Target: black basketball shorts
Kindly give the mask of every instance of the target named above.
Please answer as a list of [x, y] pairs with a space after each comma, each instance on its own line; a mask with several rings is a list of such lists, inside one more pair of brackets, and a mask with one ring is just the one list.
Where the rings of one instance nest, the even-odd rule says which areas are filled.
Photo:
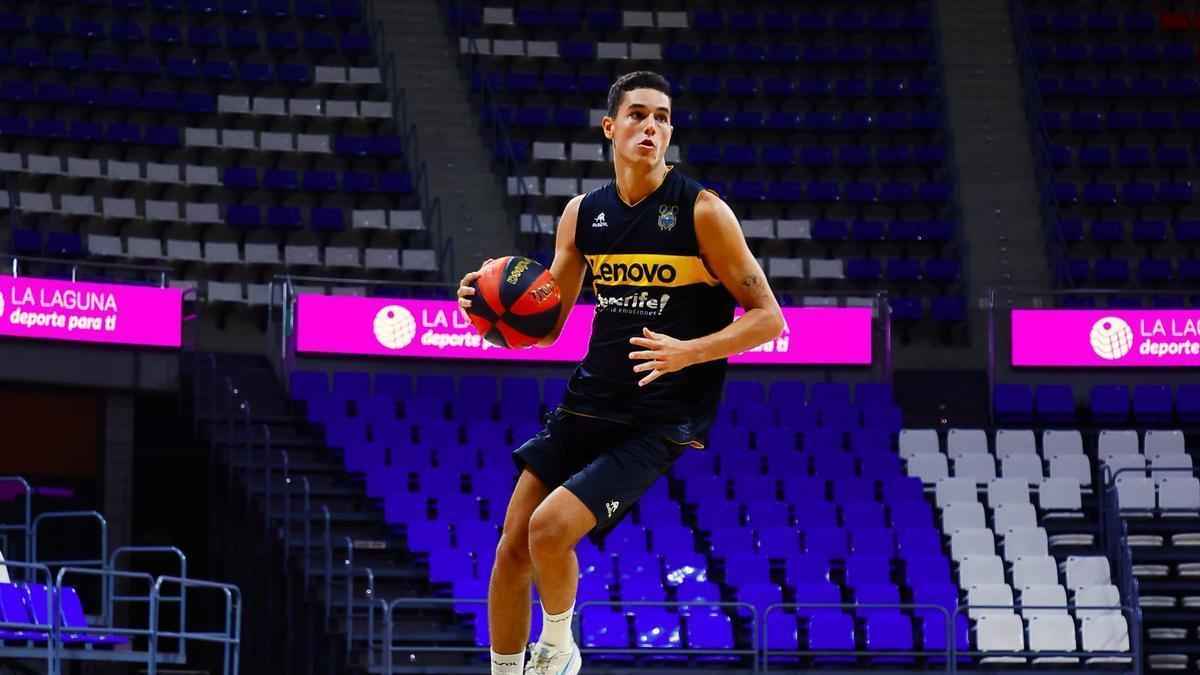
[[551, 492], [561, 485], [580, 499], [595, 515], [597, 524], [588, 535], [598, 545], [607, 533], [622, 519], [632, 505], [664, 474], [687, 447], [673, 442], [655, 432], [624, 423], [582, 416], [557, 409], [547, 415], [544, 429], [514, 451], [513, 456], [518, 472], [527, 466]]

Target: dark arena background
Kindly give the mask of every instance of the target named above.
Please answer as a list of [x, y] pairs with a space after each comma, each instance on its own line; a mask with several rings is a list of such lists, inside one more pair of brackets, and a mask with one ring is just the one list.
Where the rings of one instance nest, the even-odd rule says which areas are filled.
[[[1013, 672], [1200, 670], [1200, 336], [1199, 0], [1126, 0], [593, 0], [0, 0], [0, 674], [488, 673], [487, 585], [515, 473], [510, 451], [538, 431], [586, 349], [595, 296], [590, 275], [563, 335], [551, 349], [507, 350], [482, 341], [454, 303], [459, 279], [486, 259], [521, 254], [549, 266], [563, 207], [613, 179], [612, 147], [599, 130], [611, 82], [634, 70], [658, 71], [671, 83], [673, 137], [665, 160], [713, 190], [733, 209], [788, 322], [782, 336], [733, 359], [708, 448], [686, 451], [602, 544], [581, 541], [574, 631], [586, 673]], [[535, 594], [530, 609], [535, 640], [542, 618]], [[655, 296], [623, 300], [653, 310]]]

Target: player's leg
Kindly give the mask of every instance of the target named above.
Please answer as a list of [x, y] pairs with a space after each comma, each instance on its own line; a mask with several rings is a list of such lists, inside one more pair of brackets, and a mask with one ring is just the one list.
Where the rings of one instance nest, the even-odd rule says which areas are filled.
[[529, 524], [529, 548], [538, 581], [538, 589], [543, 607], [550, 614], [558, 614], [569, 609], [574, 602], [578, 580], [578, 561], [575, 554], [575, 546], [596, 524], [596, 516], [576, 495], [561, 487], [550, 494], [534, 512]]
[[534, 651], [535, 665], [544, 660], [547, 666], [534, 672], [571, 673], [578, 670], [578, 651], [571, 636], [570, 623], [578, 587], [578, 561], [574, 549], [579, 540], [590, 532], [599, 537], [617, 524], [640, 497], [666, 471], [683, 450], [655, 434], [621, 427], [592, 427], [593, 437], [608, 449], [569, 478], [536, 509], [530, 524], [530, 547], [537, 586], [543, 607], [543, 629]]
[[530, 631], [531, 586], [533, 570], [529, 546], [529, 525], [532, 515], [548, 494], [547, 487], [527, 468], [522, 471], [508, 506], [502, 533], [497, 549], [489, 586], [488, 608], [491, 649], [494, 654], [515, 655], [521, 660]]

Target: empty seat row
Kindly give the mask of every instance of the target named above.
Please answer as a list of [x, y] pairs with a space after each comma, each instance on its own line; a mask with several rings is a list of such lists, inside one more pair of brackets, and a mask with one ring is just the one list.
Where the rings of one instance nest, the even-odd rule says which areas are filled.
[[1184, 146], [1172, 145], [1159, 145], [1152, 148], [1145, 146], [1124, 146], [1091, 145], [1079, 147], [1063, 144], [1047, 146], [1048, 157], [1055, 167], [1067, 167], [1074, 166], [1084, 169], [1100, 170], [1112, 168], [1136, 170], [1156, 166], [1162, 169], [1190, 168], [1194, 162], [1200, 161], [1200, 154]]
[[[170, 15], [185, 14], [196, 16], [222, 16], [226, 20], [236, 21], [256, 16], [266, 19], [285, 19], [293, 17], [307, 21], [359, 21], [362, 17], [362, 6], [357, 0], [242, 0], [111, 0], [114, 8], [135, 12], [148, 11]], [[10, 14], [6, 16], [23, 18], [21, 14]]]
[[1122, 13], [1103, 11], [1084, 13], [1067, 11], [1052, 14], [1044, 12], [1030, 12], [1027, 16], [1029, 27], [1034, 31], [1048, 31], [1072, 33], [1090, 32], [1098, 35], [1122, 31], [1130, 34], [1154, 33], [1160, 30], [1180, 30], [1192, 27], [1191, 15], [1185, 12], [1126, 11]]
[[[693, 75], [685, 79], [668, 73], [664, 76], [670, 84], [673, 95], [687, 94], [702, 97], [756, 98], [761, 94], [773, 98], [801, 97], [807, 99], [837, 98], [850, 100], [870, 98], [882, 101], [910, 97], [930, 97], [939, 93], [936, 80], [918, 77], [900, 78], [804, 78], [796, 80], [784, 77], [767, 77], [760, 82], [756, 77]], [[533, 93], [541, 91], [563, 94], [572, 93], [578, 86], [569, 74], [560, 74], [546, 79], [535, 73], [488, 71], [472, 71], [472, 87], [477, 90], [485, 86], [493, 90], [502, 90], [518, 93]], [[805, 48], [805, 57], [813, 56], [811, 63], [839, 63], [832, 47], [828, 48], [828, 58], [818, 58], [825, 51], [815, 47]], [[600, 43], [599, 48], [612, 52], [607, 58], [631, 58], [625, 43]], [[663, 51], [659, 45], [638, 45], [645, 54], [632, 57], [657, 61], [663, 58]], [[667, 61], [673, 51], [668, 44]], [[673, 122], [677, 116], [676, 111], [672, 116]], [[863, 49], [863, 61], [867, 60]]]
[[301, 172], [283, 169], [264, 169], [260, 178], [258, 169], [184, 164], [146, 163], [67, 157], [64, 165], [63, 157], [32, 154], [0, 153], [0, 170], [46, 175], [58, 175], [75, 178], [212, 186], [243, 190], [263, 189], [283, 191], [331, 192], [339, 190], [349, 193], [411, 193], [413, 189], [411, 176], [406, 172], [377, 173], [356, 171], [339, 172], [323, 170], [308, 170]]
[[[989, 656], [989, 652], [1021, 652], [1027, 650], [1037, 652], [1129, 652], [1129, 622], [1122, 616], [1087, 616], [1077, 624], [1067, 615], [1033, 616], [1024, 621], [1014, 614], [992, 614], [979, 617], [975, 628], [977, 648], [985, 654], [981, 663], [1024, 663], [1028, 660], [1024, 656], [1006, 655]], [[1132, 661], [1129, 656], [1109, 655], [1086, 658], [1087, 664], [1126, 663]], [[1034, 656], [1033, 663], [1077, 663], [1079, 659], [1073, 656]], [[1028, 640], [1026, 640], [1026, 624], [1028, 624]]]
[[[1128, 385], [1096, 385], [1091, 388], [1090, 406], [1092, 421], [1110, 425], [1130, 422], [1130, 418], [1144, 424], [1168, 424], [1174, 419], [1187, 422], [1200, 419], [1200, 385], [1182, 384], [1175, 388], [1165, 385], [1135, 385], [1131, 392]], [[1046, 423], [1074, 423], [1078, 421], [1077, 407], [1073, 389], [1068, 385], [1037, 385], [1036, 390], [1027, 385], [1013, 384], [1002, 384], [995, 387], [995, 411], [999, 422], [1012, 424], [1031, 423], [1035, 418]]]
[[1194, 518], [1200, 511], [1200, 479], [1193, 476], [1190, 468], [1184, 471], [1174, 472], [1162, 478], [1156, 476], [1151, 478], [1128, 472], [1124, 472], [1116, 476], [1116, 486], [1121, 514], [1125, 516], [1148, 515], [1158, 509], [1159, 514], [1166, 517], [1177, 517]]
[[452, 18], [470, 25], [499, 26], [519, 26], [531, 28], [553, 27], [559, 29], [581, 29], [586, 18], [587, 27], [595, 30], [646, 29], [674, 30], [691, 28], [699, 31], [740, 32], [762, 30], [771, 32], [826, 31], [832, 26], [835, 30], [855, 31], [866, 29], [878, 31], [926, 31], [930, 24], [929, 15], [921, 12], [894, 13], [890, 12], [872, 13], [846, 11], [829, 14], [823, 12], [737, 11], [726, 14], [716, 11], [649, 11], [602, 9], [589, 9], [585, 12], [574, 8], [557, 9], [496, 7], [464, 4], [453, 7]]
[[1128, 111], [1113, 111], [1105, 113], [1092, 111], [1066, 113], [1052, 110], [1047, 110], [1042, 112], [1042, 122], [1048, 131], [1053, 133], [1068, 130], [1074, 133], [1089, 133], [1139, 131], [1167, 132], [1200, 130], [1200, 115], [1190, 111], [1179, 113], [1158, 110], [1140, 113]]
[[1034, 53], [1039, 63], [1084, 64], [1092, 63], [1107, 65], [1128, 64], [1149, 65], [1163, 63], [1191, 64], [1197, 59], [1194, 45], [1187, 43], [1175, 43], [1159, 44], [1154, 42], [1125, 44], [1121, 43], [1103, 42], [1086, 44], [1037, 42], [1033, 46]]
[[[917, 455], [945, 453], [952, 459], [971, 454], [987, 454], [993, 452], [986, 432], [981, 429], [952, 428], [947, 432], [944, 452], [937, 429], [904, 429], [898, 437], [899, 452], [902, 458], [909, 459]], [[1037, 455], [1036, 438], [1032, 430], [1002, 429], [994, 433], [994, 455], [1001, 459], [1014, 455]], [[1076, 430], [1046, 430], [1041, 433], [1042, 455], [1048, 458], [1055, 455], [1084, 454], [1082, 434]], [[1177, 447], [1181, 439], [1181, 432], [1148, 432], [1153, 445]]]
[[140, 22], [125, 20], [104, 21], [79, 17], [69, 20], [54, 16], [5, 13], [0, 17], [0, 35], [19, 35], [31, 32], [35, 37], [55, 39], [69, 37], [90, 43], [111, 41], [125, 45], [145, 44], [171, 46], [185, 45], [202, 49], [224, 46], [232, 50], [257, 50], [263, 46], [269, 51], [289, 53], [304, 51], [315, 54], [341, 52], [347, 54], [362, 54], [371, 52], [370, 36], [365, 32], [348, 32], [337, 34], [310, 30], [301, 32], [292, 31], [266, 30], [262, 40], [257, 27], [217, 27], [201, 25], [186, 26], [169, 23], [155, 23], [148, 26]]
[[[352, 139], [341, 141], [339, 154], [350, 156], [354, 155], [375, 154], [382, 156], [397, 156], [402, 154], [393, 141], [384, 141], [373, 149], [369, 140], [358, 137], [332, 137], [327, 134], [319, 134], [188, 127], [183, 129], [183, 146], [269, 152], [335, 154], [336, 138]], [[140, 125], [123, 123], [105, 123], [89, 120], [76, 120], [69, 122], [44, 118], [29, 119], [24, 117], [2, 117], [0, 121], [0, 138], [35, 138], [48, 141], [67, 139], [91, 143], [146, 144], [151, 146], [168, 147], [178, 146], [180, 137], [178, 127], [150, 126], [143, 129]]]
[[[536, 40], [476, 38], [460, 37], [459, 53], [501, 57], [557, 58], [573, 62], [585, 62], [601, 59], [662, 60], [679, 63], [726, 63], [731, 61], [749, 64], [771, 63], [784, 64], [872, 64], [882, 65], [905, 64], [925, 64], [933, 60], [934, 54], [931, 45], [922, 43], [899, 45], [888, 44], [821, 46], [804, 47], [796, 44], [780, 43], [771, 45], [706, 43], [702, 44], [674, 42], [592, 42], [569, 39], [553, 40]], [[562, 92], [576, 91], [565, 79], [547, 85], [547, 91]]]
[[954, 504], [978, 504], [980, 500], [980, 485], [986, 485], [987, 504], [994, 510], [1003, 504], [1013, 504], [1026, 505], [1031, 503], [1030, 494], [1031, 484], [1038, 488], [1039, 503], [1043, 511], [1056, 510], [1080, 510], [1080, 488], [1086, 484], [1073, 476], [1052, 476], [1033, 484], [1024, 477], [1003, 477], [981, 481], [973, 477], [942, 477], [933, 481], [935, 501], [939, 509], [945, 509]]

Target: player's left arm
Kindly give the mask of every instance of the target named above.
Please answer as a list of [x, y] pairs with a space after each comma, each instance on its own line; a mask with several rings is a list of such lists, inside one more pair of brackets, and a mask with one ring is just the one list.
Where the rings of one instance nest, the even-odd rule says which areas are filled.
[[701, 193], [695, 205], [695, 229], [702, 257], [712, 272], [744, 309], [745, 313], [720, 331], [691, 340], [681, 340], [643, 328], [643, 336], [631, 338], [630, 343], [643, 349], [630, 352], [630, 359], [642, 361], [633, 367], [633, 371], [649, 373], [638, 382], [644, 386], [666, 373], [678, 371], [691, 365], [726, 358], [753, 348], [779, 336], [785, 327], [782, 312], [760, 265], [749, 249], [737, 218], [723, 200], [706, 191]]

